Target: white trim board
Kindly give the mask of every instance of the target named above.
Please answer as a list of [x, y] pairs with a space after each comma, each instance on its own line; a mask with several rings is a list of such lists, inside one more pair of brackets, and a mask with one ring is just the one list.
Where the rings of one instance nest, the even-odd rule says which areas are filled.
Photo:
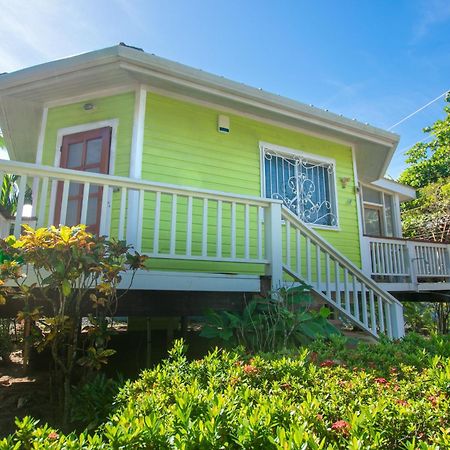
[[[154, 290], [177, 291], [200, 291], [223, 292], [260, 292], [260, 275], [234, 275], [211, 273], [156, 271], [151, 269], [148, 271], [141, 270], [137, 271], [132, 285], [130, 290]], [[128, 288], [131, 276], [130, 272], [126, 272], [123, 276], [119, 288]]]

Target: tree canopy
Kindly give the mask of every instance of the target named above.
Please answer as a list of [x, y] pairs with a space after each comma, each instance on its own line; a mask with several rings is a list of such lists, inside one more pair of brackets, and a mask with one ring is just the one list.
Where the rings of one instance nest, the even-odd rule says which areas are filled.
[[416, 144], [406, 153], [408, 157], [406, 161], [410, 165], [400, 176], [399, 181], [416, 188], [422, 188], [446, 178], [450, 177], [450, 92], [446, 98], [447, 105], [443, 108], [446, 114], [445, 118], [438, 120], [431, 126], [424, 128], [424, 132], [429, 134], [430, 142], [420, 142]]
[[417, 199], [403, 204], [402, 209], [402, 220], [405, 237], [421, 238], [444, 242], [450, 242], [450, 95], [448, 94], [446, 100], [447, 104], [444, 108], [445, 117], [437, 121], [431, 126], [424, 128], [424, 132], [429, 134], [430, 142], [420, 142], [415, 145], [407, 152], [409, 165], [399, 177], [399, 182], [417, 188]]

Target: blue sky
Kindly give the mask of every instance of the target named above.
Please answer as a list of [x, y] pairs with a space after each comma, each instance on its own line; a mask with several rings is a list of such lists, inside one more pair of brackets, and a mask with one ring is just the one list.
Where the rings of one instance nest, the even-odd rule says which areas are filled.
[[[276, 93], [384, 128], [389, 127], [450, 88], [450, 0], [341, 0], [240, 1], [160, 0], [135, 1], [119, 0], [30, 0], [26, 2], [13, 0], [0, 0], [0, 28], [2, 35], [0, 46], [0, 72], [11, 71], [43, 62], [116, 44], [121, 41], [144, 48], [145, 51]], [[400, 146], [387, 173], [396, 177], [404, 167], [404, 151], [424, 136], [421, 129], [443, 115], [443, 98], [394, 129], [401, 137]]]

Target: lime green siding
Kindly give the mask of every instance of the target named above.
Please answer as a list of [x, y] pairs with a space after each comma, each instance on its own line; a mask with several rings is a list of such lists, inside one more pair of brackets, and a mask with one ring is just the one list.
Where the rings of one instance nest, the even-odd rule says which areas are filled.
[[[134, 92], [130, 92], [113, 96], [83, 101], [83, 102], [50, 108], [48, 114], [44, 145], [43, 160], [43, 164], [48, 165], [53, 165], [55, 160], [55, 155], [57, 140], [57, 134], [59, 129], [108, 120], [118, 119], [116, 150], [114, 165], [114, 175], [129, 176], [129, 169], [133, 122], [135, 96]], [[93, 103], [96, 109], [89, 111], [85, 111], [82, 106], [87, 103]]]
[[[262, 141], [335, 159], [336, 163], [337, 192], [339, 221], [339, 230], [320, 230], [321, 235], [360, 267], [359, 229], [357, 211], [357, 199], [354, 178], [352, 152], [350, 147], [240, 116], [226, 113], [230, 118], [230, 134], [222, 134], [217, 131], [217, 116], [221, 111], [166, 97], [148, 92], [145, 130], [142, 175], [145, 179], [241, 194], [261, 196], [260, 149], [258, 144]], [[144, 235], [151, 236], [151, 219], [144, 226]], [[343, 177], [351, 179], [344, 189], [339, 181]], [[144, 248], [151, 249], [150, 240], [144, 240]], [[229, 265], [225, 267], [221, 267], [223, 271], [232, 271]], [[256, 220], [251, 225], [251, 232], [256, 229]], [[168, 218], [169, 210], [161, 216]], [[183, 245], [183, 236], [179, 237], [180, 244]], [[238, 222], [238, 233], [243, 231]], [[166, 267], [172, 267], [170, 262], [165, 262]], [[224, 224], [228, 222], [228, 217], [224, 216]], [[210, 217], [214, 222], [214, 213]], [[178, 269], [181, 263], [176, 263]]]
[[[222, 111], [148, 92], [146, 107], [142, 172], [142, 178], [147, 180], [253, 196], [261, 196], [260, 142], [262, 141], [325, 157], [333, 158], [336, 162], [337, 193], [339, 222], [339, 230], [319, 230], [320, 234], [360, 267], [360, 251], [356, 193], [354, 179], [352, 151], [348, 146], [237, 115], [224, 113], [230, 117], [230, 134], [222, 134], [217, 131], [217, 117]], [[44, 145], [43, 164], [54, 165], [58, 129], [113, 119], [118, 121], [114, 175], [128, 176], [129, 170], [135, 100], [134, 92], [89, 100], [96, 105], [94, 111], [84, 111], [83, 106], [87, 101], [49, 109]], [[155, 269], [210, 271], [228, 273], [263, 273], [263, 265], [246, 265], [234, 263], [152, 259], [150, 265]], [[142, 252], [152, 253], [153, 239], [155, 194], [145, 193]], [[171, 206], [171, 196], [162, 194], [159, 251], [169, 253]], [[202, 226], [202, 200], [193, 199], [193, 222], [192, 255], [201, 255]], [[177, 250], [183, 252], [186, 246], [187, 198], [180, 197], [178, 203]], [[215, 238], [217, 203], [210, 201], [208, 213], [208, 252], [211, 256], [215, 251], [216, 242]], [[236, 226], [237, 258], [244, 256], [243, 242], [244, 238], [244, 206], [238, 205], [236, 209]], [[223, 212], [223, 257], [230, 257], [230, 234], [231, 205], [224, 203]], [[250, 212], [250, 254], [256, 258], [258, 221], [260, 217], [256, 207], [251, 207]], [[119, 211], [119, 193], [115, 193], [112, 206], [112, 236], [116, 235]], [[349, 178], [350, 182], [345, 187], [338, 181], [342, 178]]]

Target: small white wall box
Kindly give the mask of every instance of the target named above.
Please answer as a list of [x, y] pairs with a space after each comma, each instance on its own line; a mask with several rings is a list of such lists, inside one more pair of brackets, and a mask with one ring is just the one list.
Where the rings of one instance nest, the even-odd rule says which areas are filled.
[[223, 115], [219, 115], [218, 118], [218, 131], [222, 133], [229, 133], [230, 131], [230, 121], [228, 116]]

